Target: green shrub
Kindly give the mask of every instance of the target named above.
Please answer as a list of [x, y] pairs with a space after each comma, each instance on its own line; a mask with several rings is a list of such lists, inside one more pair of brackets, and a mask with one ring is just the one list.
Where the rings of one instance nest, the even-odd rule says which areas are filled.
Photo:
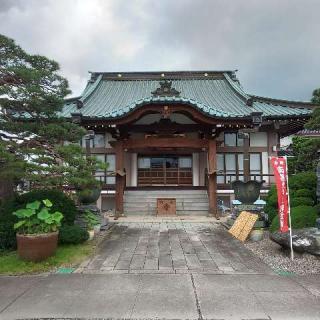
[[[305, 206], [313, 206], [316, 199], [316, 185], [317, 181], [316, 174], [312, 172], [303, 172], [295, 175], [289, 176], [290, 200], [291, 208], [304, 205]], [[269, 217], [269, 222], [273, 222], [274, 217], [278, 215], [277, 190], [275, 185], [272, 185], [268, 194], [266, 201], [265, 211]]]
[[319, 203], [314, 206], [314, 207], [317, 212], [318, 216], [320, 216], [320, 203]]
[[303, 197], [310, 198], [314, 200], [316, 200], [315, 198], [316, 194], [315, 194], [314, 190], [306, 189], [299, 189], [295, 191], [294, 190], [292, 197], [296, 198], [299, 197]]
[[268, 221], [270, 225], [273, 220], [275, 216], [276, 217], [278, 214], [278, 210], [279, 209], [275, 208], [270, 207], [269, 209], [268, 207], [268, 212], [266, 211], [268, 215]]
[[77, 211], [77, 209], [73, 200], [60, 190], [34, 190], [27, 193], [18, 196], [17, 203], [20, 207], [24, 207], [27, 203], [32, 202], [37, 200], [41, 201], [43, 199], [49, 199], [53, 204], [52, 211], [59, 211], [63, 213], [64, 217], [61, 224], [73, 225]]
[[290, 204], [291, 208], [301, 206], [313, 206], [314, 204], [314, 203], [313, 199], [306, 197], [295, 197], [290, 199]]
[[87, 228], [88, 230], [92, 230], [93, 229], [95, 225], [99, 225], [100, 224], [100, 220], [97, 215], [95, 215], [92, 211], [88, 210], [86, 210], [84, 214], [84, 219], [86, 223]]
[[310, 190], [315, 192], [317, 183], [317, 178], [315, 173], [313, 172], [302, 172], [295, 175], [291, 175], [289, 178], [289, 187], [291, 191], [295, 191], [301, 189], [305, 189]]
[[21, 209], [25, 207], [27, 203], [32, 202], [37, 200], [48, 199], [53, 202], [52, 211], [59, 211], [64, 214], [64, 218], [62, 221], [62, 225], [72, 225], [74, 222], [75, 216], [77, 212], [77, 209], [73, 200], [66, 195], [62, 191], [56, 190], [33, 190], [33, 191], [20, 195], [15, 195], [10, 199], [3, 201], [0, 207], [0, 249], [14, 249], [16, 246], [16, 233], [13, 227], [14, 224], [18, 221], [17, 217], [12, 214], [15, 211]]
[[17, 209], [16, 204], [16, 197], [12, 198], [2, 202], [2, 204], [0, 208], [0, 250], [9, 249], [15, 249], [16, 247], [16, 232], [13, 227], [13, 226], [18, 220], [18, 218], [11, 213]]
[[62, 244], [78, 244], [82, 243], [87, 240], [88, 240], [89, 236], [88, 232], [84, 229], [77, 225], [70, 226], [66, 225], [60, 228], [59, 233], [59, 243]]
[[271, 223], [273, 219], [278, 213], [278, 212], [277, 193], [275, 185], [272, 185], [268, 193], [266, 200], [266, 205], [264, 209], [264, 211], [268, 214], [269, 222]]
[[[298, 229], [310, 227], [314, 227], [316, 222], [317, 217], [318, 217], [316, 208], [309, 206], [299, 206], [291, 209], [291, 220], [292, 228], [294, 229]], [[271, 233], [279, 230], [279, 218], [277, 215], [273, 220], [270, 229]]]

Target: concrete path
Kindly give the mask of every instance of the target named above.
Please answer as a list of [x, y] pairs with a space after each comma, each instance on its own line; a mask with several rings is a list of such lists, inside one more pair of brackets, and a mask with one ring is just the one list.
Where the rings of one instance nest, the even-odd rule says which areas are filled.
[[203, 222], [173, 221], [135, 222], [120, 222], [114, 226], [110, 235], [101, 245], [99, 252], [92, 260], [82, 264], [76, 272], [81, 273], [185, 273], [194, 273], [219, 274], [223, 273], [232, 274], [269, 274], [273, 271], [243, 246], [243, 244], [229, 235], [223, 227], [216, 223], [210, 222]]
[[73, 274], [63, 274], [17, 277], [0, 277], [0, 320], [25, 319], [175, 319], [246, 319], [275, 320], [298, 319], [312, 320], [320, 319], [320, 276], [294, 276], [286, 277], [277, 275], [228, 234], [224, 229], [213, 223], [202, 223], [153, 221], [147, 222], [120, 223], [114, 226], [108, 237], [102, 244], [98, 255], [85, 263]]
[[76, 274], [62, 275], [58, 275], [27, 277], [0, 277], [0, 320], [23, 319], [170, 319], [265, 319], [279, 320], [294, 319], [315, 320], [320, 318], [320, 276], [286, 277], [275, 275], [236, 275], [172, 274]]

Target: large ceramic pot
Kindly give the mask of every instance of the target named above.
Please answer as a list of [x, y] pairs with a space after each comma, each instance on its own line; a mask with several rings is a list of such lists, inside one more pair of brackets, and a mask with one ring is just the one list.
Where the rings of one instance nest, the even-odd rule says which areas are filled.
[[58, 232], [51, 232], [53, 233], [37, 234], [33, 235], [16, 234], [17, 241], [17, 245], [18, 253], [19, 257], [25, 260], [29, 261], [38, 262], [46, 259], [54, 254], [56, 250], [58, 241]]
[[250, 233], [250, 240], [257, 242], [255, 241], [261, 241], [263, 238], [263, 234], [264, 234], [263, 230], [259, 229], [253, 229]]
[[240, 200], [242, 204], [252, 204], [259, 198], [260, 194], [261, 187], [264, 182], [263, 180], [261, 181], [256, 181], [252, 180], [245, 182], [238, 180], [231, 182], [232, 187], [234, 191], [236, 200]]
[[80, 190], [77, 191], [78, 198], [80, 203], [84, 205], [88, 205], [91, 204], [96, 203], [99, 197], [101, 192], [101, 188], [100, 187], [96, 187], [96, 188]]

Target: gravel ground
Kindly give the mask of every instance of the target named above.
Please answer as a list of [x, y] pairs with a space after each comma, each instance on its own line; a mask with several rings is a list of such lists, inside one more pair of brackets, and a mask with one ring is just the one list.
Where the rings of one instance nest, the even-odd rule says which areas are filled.
[[269, 239], [269, 235], [268, 232], [265, 232], [263, 240], [256, 242], [250, 241], [252, 240], [247, 240], [244, 245], [263, 260], [267, 264], [273, 269], [277, 271], [293, 272], [293, 273], [302, 275], [305, 274], [320, 274], [320, 258], [307, 253], [302, 254], [294, 252], [294, 261], [291, 261], [290, 256], [290, 250], [284, 249], [279, 245]]

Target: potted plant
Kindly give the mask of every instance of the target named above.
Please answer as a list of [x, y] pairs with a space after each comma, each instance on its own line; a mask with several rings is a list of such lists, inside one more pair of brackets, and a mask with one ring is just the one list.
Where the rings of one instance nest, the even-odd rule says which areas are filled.
[[17, 244], [18, 254], [22, 259], [36, 262], [44, 260], [54, 254], [56, 250], [58, 241], [58, 230], [61, 225], [61, 221], [63, 217], [62, 213], [57, 211], [53, 213], [51, 211], [52, 204], [50, 200], [46, 199], [45, 200], [28, 203], [24, 209], [20, 209], [12, 213], [20, 220], [14, 224], [14, 228], [17, 232], [16, 236], [17, 240]]
[[98, 228], [100, 231], [100, 227], [101, 225], [99, 220], [98, 217], [89, 210], [86, 210], [84, 214], [84, 219], [86, 223], [89, 235], [89, 240], [92, 240], [95, 234], [95, 227], [96, 229], [96, 233]]

